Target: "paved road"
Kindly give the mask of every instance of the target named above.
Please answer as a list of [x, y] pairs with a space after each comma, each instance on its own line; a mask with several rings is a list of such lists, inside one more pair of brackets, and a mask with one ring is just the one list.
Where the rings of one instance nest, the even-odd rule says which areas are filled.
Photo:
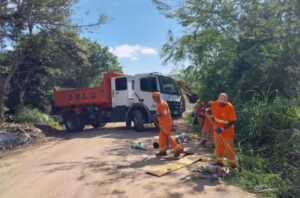
[[151, 145], [158, 132], [153, 129], [142, 133], [138, 133], [124, 128], [121, 124], [111, 124], [102, 129], [92, 130], [75, 133], [60, 132], [51, 135], [56, 137], [52, 141], [24, 149], [24, 151], [11, 154], [1, 159], [0, 160], [0, 197], [7, 198], [52, 198], [81, 197], [85, 198], [92, 197], [170, 197], [174, 198], [179, 197], [231, 197], [229, 198], [254, 197], [236, 187], [234, 187], [199, 179], [192, 179], [189, 177], [190, 173], [186, 168], [181, 169], [168, 175], [159, 178], [144, 173], [145, 169], [155, 165], [164, 163], [154, 157], [154, 150], [140, 151], [130, 149], [130, 146], [133, 141], [139, 141]]

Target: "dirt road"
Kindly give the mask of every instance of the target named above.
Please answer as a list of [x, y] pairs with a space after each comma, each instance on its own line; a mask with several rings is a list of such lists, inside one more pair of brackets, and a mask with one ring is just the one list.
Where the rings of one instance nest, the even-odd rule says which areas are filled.
[[75, 133], [70, 133], [62, 132], [58, 134], [54, 134], [55, 140], [36, 146], [34, 146], [16, 154], [7, 156], [0, 160], [0, 197], [7, 198], [32, 198], [84, 197], [82, 198], [92, 197], [170, 197], [174, 198], [179, 197], [235, 197], [239, 198], [244, 197], [255, 197], [235, 187], [199, 179], [192, 179], [189, 177], [190, 173], [185, 167], [168, 175], [161, 177], [157, 177], [145, 174], [145, 168], [164, 163], [154, 157], [154, 150], [142, 151], [130, 149], [130, 146], [133, 141], [139, 141], [151, 146], [154, 138], [157, 138], [157, 131], [152, 129], [142, 133], [137, 133], [132, 130], [128, 130], [118, 124], [111, 124], [102, 129], [92, 130]]

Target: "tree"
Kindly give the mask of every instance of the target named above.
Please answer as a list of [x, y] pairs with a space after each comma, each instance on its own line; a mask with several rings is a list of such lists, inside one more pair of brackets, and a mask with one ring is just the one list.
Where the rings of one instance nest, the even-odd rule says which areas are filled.
[[295, 0], [277, 1], [259, 1], [225, 0], [221, 1], [217, 0], [208, 1], [204, 0], [192, 0], [178, 1], [177, 7], [167, 5], [161, 1], [155, 0], [153, 1], [158, 8], [166, 17], [175, 18], [178, 22], [185, 30], [185, 34], [179, 38], [176, 38], [170, 33], [169, 39], [162, 49], [162, 57], [167, 61], [172, 61], [177, 63], [181, 60], [189, 59], [192, 65], [186, 72], [198, 79], [195, 82], [201, 83], [201, 87], [197, 90], [205, 98], [214, 98], [218, 92], [223, 91], [229, 92], [230, 95], [239, 96], [246, 100], [252, 98], [249, 91], [258, 89], [267, 90], [267, 89], [278, 90], [279, 94], [286, 97], [294, 97], [296, 93], [299, 93], [300, 73], [300, 53], [299, 49], [300, 27], [300, 2]]
[[[22, 50], [22, 54], [26, 57], [20, 65], [20, 70], [13, 76], [10, 90], [9, 99], [6, 103], [10, 110], [10, 114], [15, 113], [20, 106], [26, 105], [46, 111], [50, 110], [52, 99], [52, 91], [55, 86], [64, 87], [87, 87], [93, 85], [99, 86], [102, 74], [107, 71], [114, 71], [123, 72], [115, 56], [109, 52], [107, 47], [103, 47], [97, 43], [86, 39], [81, 39], [76, 32], [70, 31], [61, 32], [52, 30], [51, 32], [41, 32], [28, 37], [21, 42], [16, 47], [16, 51]], [[11, 51], [12, 56], [7, 56], [7, 60], [13, 60], [14, 51]]]
[[[40, 30], [51, 29], [55, 27], [60, 26], [63, 24], [67, 24], [67, 18], [70, 13], [70, 7], [74, 1], [72, 0], [47, 0], [43, 1], [33, 0], [27, 0], [23, 1], [15, 0], [4, 0], [0, 2], [0, 11], [1, 9], [0, 18], [0, 43], [4, 43], [6, 41], [16, 42], [22, 39], [23, 35], [29, 34], [31, 35], [34, 30]], [[4, 102], [5, 96], [8, 92], [10, 82], [15, 72], [19, 70], [20, 64], [24, 59], [24, 55], [18, 51], [14, 64], [13, 62], [10, 70], [9, 68], [7, 75], [5, 76], [0, 88], [0, 120], [3, 120]]]
[[[33, 32], [47, 31], [55, 29], [85, 28], [98, 26], [104, 23], [107, 19], [105, 15], [101, 15], [96, 23], [84, 25], [71, 25], [68, 19], [71, 13], [71, 7], [77, 0], [42, 0], [44, 1], [36, 0], [0, 0], [0, 43], [2, 47], [8, 43], [15, 44], [22, 40], [27, 36], [32, 36]], [[5, 96], [9, 93], [9, 88], [11, 80], [20, 67], [25, 58], [24, 54], [22, 54], [22, 49], [15, 52], [15, 59], [9, 68], [7, 68], [6, 75], [2, 75], [0, 90], [0, 121], [3, 120]]]

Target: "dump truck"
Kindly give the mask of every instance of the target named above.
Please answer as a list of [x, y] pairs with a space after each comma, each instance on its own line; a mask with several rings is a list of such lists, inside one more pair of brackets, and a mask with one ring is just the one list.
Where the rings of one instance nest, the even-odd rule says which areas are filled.
[[91, 125], [95, 128], [103, 126], [107, 123], [114, 122], [126, 122], [126, 126], [131, 127], [133, 125], [136, 131], [143, 131], [145, 124], [153, 123], [153, 116], [156, 110], [156, 105], [152, 99], [152, 92], [157, 91], [161, 92], [161, 96], [169, 105], [172, 117], [181, 117], [183, 110], [184, 112], [183, 100], [175, 80], [172, 78], [159, 73], [147, 73], [143, 74], [129, 75], [113, 72], [108, 72], [104, 74], [103, 79], [99, 87], [87, 88], [76, 88], [72, 89], [54, 88], [54, 106], [55, 112], [59, 115], [61, 122], [68, 131], [78, 131], [83, 130], [86, 125]]

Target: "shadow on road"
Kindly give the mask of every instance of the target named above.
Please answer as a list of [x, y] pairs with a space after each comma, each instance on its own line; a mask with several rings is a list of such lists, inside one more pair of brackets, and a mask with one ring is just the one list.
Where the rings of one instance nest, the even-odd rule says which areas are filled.
[[137, 138], [150, 137], [158, 134], [158, 130], [156, 128], [152, 127], [148, 127], [142, 132], [137, 132], [132, 128], [128, 129], [128, 128], [122, 126], [116, 127], [107, 127], [95, 129], [91, 128], [85, 129], [84, 131], [74, 132], [68, 132], [65, 130], [59, 130], [55, 128], [49, 126], [43, 125], [37, 125], [36, 127], [42, 130], [46, 136], [47, 137], [52, 137], [62, 139], [84, 138], [103, 137], [120, 139], [131, 138]]
[[[153, 154], [157, 151], [152, 148], [154, 137], [158, 135], [158, 130], [152, 127], [143, 132], [136, 132], [132, 129], [120, 126], [108, 125], [110, 126], [98, 129], [88, 129], [84, 131], [72, 133], [64, 131], [53, 130], [42, 128], [46, 126], [39, 127], [46, 132], [46, 136], [51, 137], [59, 138], [64, 140], [82, 138], [99, 138], [103, 139], [108, 138], [107, 141], [102, 141], [104, 144], [99, 145], [99, 151], [90, 156], [74, 161], [60, 161], [41, 164], [43, 171], [46, 175], [62, 173], [66, 171], [73, 171], [78, 173], [76, 175], [77, 181], [84, 182], [85, 185], [111, 189], [110, 194], [105, 195], [114, 195], [118, 196], [126, 193], [126, 189], [120, 188], [120, 184], [138, 184], [142, 191], [150, 194], [158, 188], [165, 193], [163, 197], [186, 197], [185, 191], [187, 188], [192, 195], [205, 191], [205, 186], [216, 186], [220, 184], [219, 182], [212, 182], [208, 179], [193, 178], [193, 173], [184, 171], [175, 171], [168, 175], [161, 177], [157, 177], [145, 174], [145, 167], [149, 167], [163, 164], [171, 162], [156, 158]], [[146, 145], [148, 149], [147, 151], [136, 150], [130, 148], [132, 142], [140, 141]], [[178, 133], [185, 132], [187, 124], [183, 120], [175, 122], [178, 126], [176, 132]], [[203, 159], [209, 157], [209, 152], [201, 150], [197, 146], [197, 154], [203, 154]], [[75, 170], [79, 170], [80, 174]], [[109, 144], [105, 144], [109, 141]]]

